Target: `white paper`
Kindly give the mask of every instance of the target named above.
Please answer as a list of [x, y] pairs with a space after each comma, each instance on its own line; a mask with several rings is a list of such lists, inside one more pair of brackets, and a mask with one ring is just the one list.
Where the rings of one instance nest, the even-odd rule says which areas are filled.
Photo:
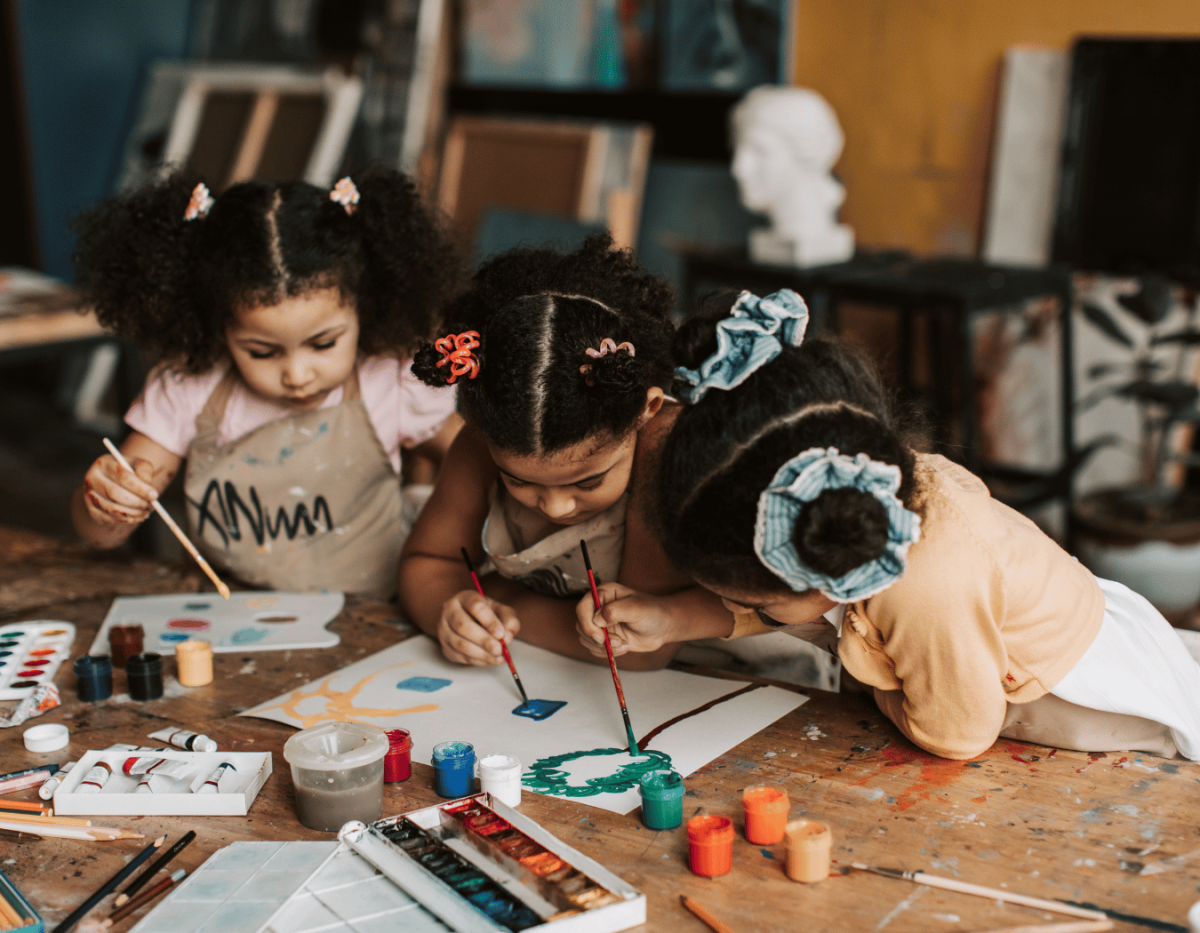
[[[412, 760], [430, 763], [433, 745], [446, 741], [465, 741], [474, 745], [477, 758], [496, 753], [518, 757], [526, 771], [538, 760], [573, 752], [629, 746], [609, 668], [570, 659], [516, 641], [509, 647], [530, 699], [567, 700], [567, 705], [542, 722], [512, 714], [522, 701], [506, 665], [484, 668], [450, 664], [432, 638], [418, 636], [240, 714], [276, 720], [301, 728], [332, 720], [363, 722], [386, 729], [405, 728], [413, 735]], [[764, 685], [681, 721], [653, 738], [648, 748], [669, 755], [676, 771], [686, 776], [807, 701], [807, 696]], [[640, 741], [660, 725], [746, 687], [746, 683], [667, 670], [651, 672], [620, 672], [635, 737]], [[627, 813], [641, 803], [636, 790], [571, 798], [618, 813]], [[572, 773], [610, 774], [631, 758], [626, 754], [577, 761], [567, 769]], [[397, 685], [425, 677], [424, 690]]]

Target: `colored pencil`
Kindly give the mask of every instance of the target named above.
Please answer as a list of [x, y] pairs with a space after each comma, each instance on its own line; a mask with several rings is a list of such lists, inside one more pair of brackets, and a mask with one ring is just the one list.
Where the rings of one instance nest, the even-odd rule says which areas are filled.
[[117, 909], [104, 921], [104, 928], [111, 926], [156, 898], [186, 876], [185, 869], [179, 869], [171, 875], [163, 879], [146, 891]]
[[21, 917], [17, 910], [15, 905], [11, 903], [4, 897], [0, 897], [0, 929], [5, 930], [16, 930], [22, 927], [28, 926], [31, 922]]
[[0, 828], [23, 834], [35, 828], [39, 835], [93, 841], [104, 841], [131, 838], [144, 838], [143, 834], [133, 833], [127, 830], [105, 827], [88, 827], [66, 826], [54, 824], [31, 824], [27, 822], [0, 820]]
[[39, 835], [16, 830], [4, 829], [0, 829], [0, 839], [16, 842], [21, 842], [42, 841], [43, 837]]
[[1106, 920], [1102, 921], [1074, 920], [1060, 923], [1027, 925], [1021, 926], [1009, 926], [988, 931], [988, 933], [1101, 933], [1115, 927], [1112, 921]]
[[[639, 751], [632, 727], [626, 702], [612, 650], [609, 633], [606, 627], [604, 633], [604, 641], [611, 673], [619, 702], [621, 711], [626, 729], [630, 752], [637, 755]], [[596, 582], [586, 543], [582, 538], [580, 543], [593, 598], [595, 609], [600, 612], [601, 605]]]
[[153, 854], [165, 841], [166, 835], [160, 837], [147, 846], [69, 915], [55, 927], [52, 933], [65, 933]]
[[55, 772], [41, 770], [0, 782], [0, 794], [5, 794], [38, 786], [44, 783], [52, 777]]
[[27, 806], [23, 805], [18, 807], [5, 802], [0, 802], [0, 813], [24, 815], [25, 816], [35, 815], [48, 816], [52, 815], [52, 810], [44, 806], [31, 805]]
[[[163, 520], [171, 531], [217, 588], [218, 591], [227, 601], [230, 597], [230, 591], [228, 587], [217, 575], [205, 559], [158, 500], [154, 498], [151, 502], [152, 507]], [[117, 448], [108, 438], [103, 438], [103, 443], [109, 451], [123, 468], [136, 475], [135, 471]]]
[[9, 822], [20, 822], [41, 826], [50, 825], [73, 826], [91, 826], [91, 820], [69, 817], [42, 815], [26, 811], [0, 813], [0, 819]]
[[1068, 915], [1094, 921], [1108, 921], [1107, 915], [1101, 911], [1079, 908], [1059, 902], [1017, 894], [1000, 889], [995, 889], [928, 874], [920, 871], [908, 871], [870, 866], [860, 863], [852, 863], [853, 868], [876, 873], [895, 878], [899, 878], [934, 887]]
[[681, 895], [681, 901], [684, 907], [712, 929], [716, 933], [734, 933], [732, 928], [712, 915], [708, 910], [686, 896]]
[[190, 830], [157, 859], [140, 875], [132, 881], [114, 901], [114, 906], [120, 908], [134, 895], [162, 868], [196, 838], [195, 830]]
[[[500, 642], [503, 655], [525, 704], [528, 704], [529, 700], [506, 644], [502, 638]], [[482, 598], [487, 598], [472, 562], [465, 547], [460, 549], [470, 575], [477, 591]]]
[[56, 764], [48, 764], [20, 770], [0, 775], [0, 784], [9, 780], [22, 777], [43, 771], [47, 771], [51, 775], [59, 770], [60, 766]]

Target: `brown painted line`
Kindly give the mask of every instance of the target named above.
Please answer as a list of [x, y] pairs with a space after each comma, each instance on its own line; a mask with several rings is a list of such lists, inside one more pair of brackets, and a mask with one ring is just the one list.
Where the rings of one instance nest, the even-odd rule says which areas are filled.
[[652, 740], [666, 729], [681, 721], [708, 710], [719, 704], [765, 686], [764, 684], [749, 684], [744, 687], [727, 695], [717, 698], [695, 709], [680, 715], [656, 727], [638, 741], [638, 749], [645, 749]]

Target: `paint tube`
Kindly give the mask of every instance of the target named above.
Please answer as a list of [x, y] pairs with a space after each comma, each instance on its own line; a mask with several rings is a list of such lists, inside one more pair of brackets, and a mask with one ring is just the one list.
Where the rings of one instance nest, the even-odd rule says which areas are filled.
[[186, 776], [192, 771], [194, 766], [190, 762], [169, 759], [146, 757], [126, 759], [122, 768], [123, 773], [130, 776], [153, 774], [174, 778]]
[[99, 793], [111, 776], [113, 769], [109, 763], [100, 760], [85, 774], [80, 784], [76, 789], [76, 793]]
[[148, 793], [161, 793], [169, 791], [175, 782], [173, 778], [157, 773], [145, 775], [140, 783], [135, 786], [132, 792], [141, 794]]
[[152, 733], [147, 737], [168, 741], [171, 745], [184, 750], [202, 752], [214, 752], [218, 750], [218, 745], [214, 740], [205, 735], [196, 733], [185, 729], [165, 728]]
[[105, 751], [125, 751], [148, 752], [162, 752], [169, 751], [172, 749], [165, 747], [152, 747], [140, 746], [123, 743], [116, 743], [108, 747]]
[[198, 793], [219, 793], [219, 783], [223, 775], [227, 770], [236, 772], [236, 767], [230, 762], [225, 762], [221, 763], [195, 792]]
[[38, 792], [39, 797], [44, 800], [48, 800], [52, 797], [54, 792], [61, 783], [66, 774], [75, 766], [76, 762], [71, 761], [64, 764], [59, 771], [40, 786]]

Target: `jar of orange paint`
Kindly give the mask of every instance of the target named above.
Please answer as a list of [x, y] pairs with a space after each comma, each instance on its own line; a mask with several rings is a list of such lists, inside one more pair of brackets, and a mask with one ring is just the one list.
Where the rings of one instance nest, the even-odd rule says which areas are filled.
[[789, 801], [787, 794], [777, 788], [766, 786], [754, 786], [744, 790], [742, 798], [745, 820], [745, 834], [747, 841], [759, 845], [772, 845], [781, 841], [784, 837]]
[[714, 877], [726, 874], [731, 870], [734, 833], [732, 821], [724, 817], [712, 815], [703, 815], [692, 818], [689, 822], [687, 831], [689, 846], [689, 864], [692, 871], [701, 876]]

